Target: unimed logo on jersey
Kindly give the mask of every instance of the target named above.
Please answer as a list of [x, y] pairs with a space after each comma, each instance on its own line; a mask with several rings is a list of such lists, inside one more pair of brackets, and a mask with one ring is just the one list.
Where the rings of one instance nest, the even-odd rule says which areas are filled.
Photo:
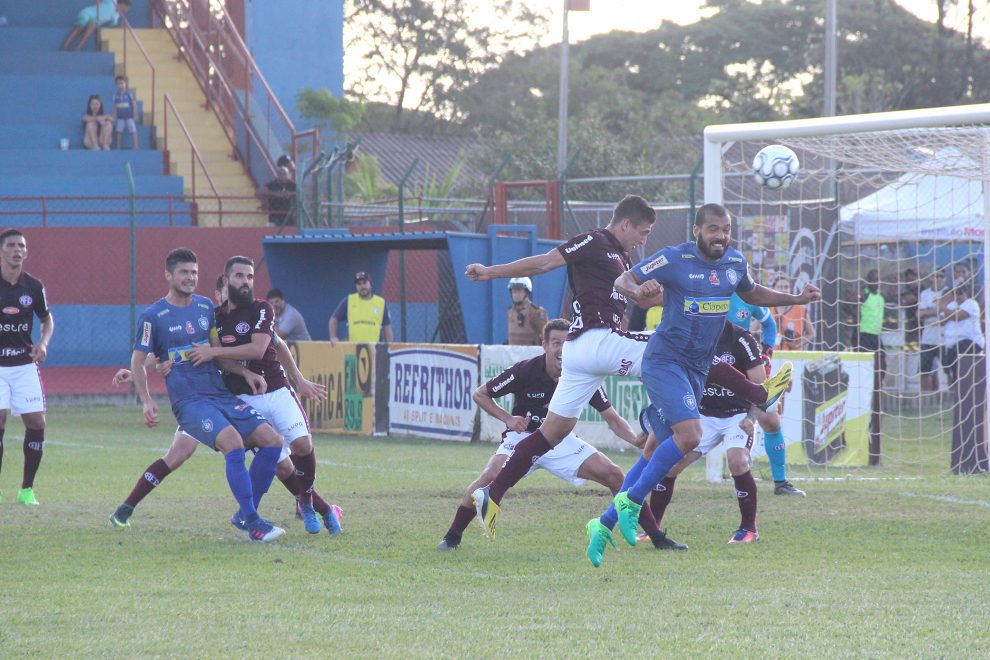
[[581, 248], [588, 244], [593, 240], [593, 236], [589, 234], [586, 238], [570, 247], [564, 248], [564, 252], [569, 254], [575, 252]]

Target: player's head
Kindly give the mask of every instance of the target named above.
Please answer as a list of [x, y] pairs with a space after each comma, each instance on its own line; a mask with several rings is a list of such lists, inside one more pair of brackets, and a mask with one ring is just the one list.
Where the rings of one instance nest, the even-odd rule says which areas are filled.
[[355, 274], [355, 288], [360, 297], [364, 299], [368, 299], [372, 297], [372, 281], [370, 276], [367, 272], [361, 271]]
[[181, 296], [189, 296], [194, 292], [198, 283], [198, 260], [196, 254], [188, 248], [174, 248], [168, 255], [165, 262], [166, 272], [166, 279], [169, 283], [171, 291]]
[[702, 206], [696, 212], [693, 230], [698, 252], [707, 259], [716, 260], [724, 255], [731, 239], [731, 217], [728, 211], [722, 205], [710, 203]]
[[872, 269], [866, 273], [866, 280], [867, 288], [875, 292], [878, 288], [880, 279], [879, 276], [879, 271], [876, 269]]
[[123, 92], [127, 90], [128, 86], [128, 81], [127, 77], [122, 75], [115, 76], [115, 81], [116, 87], [119, 92]]
[[117, 0], [117, 4], [116, 9], [119, 14], [126, 14], [130, 8], [132, 3], [131, 0]]
[[12, 228], [3, 231], [0, 235], [0, 254], [5, 265], [15, 268], [20, 267], [26, 257], [27, 251], [25, 238], [21, 231], [17, 229]]
[[233, 256], [225, 263], [224, 278], [227, 285], [227, 292], [228, 300], [236, 306], [244, 306], [249, 305], [253, 302], [254, 296], [253, 286], [254, 282], [254, 263], [252, 259], [242, 256]]
[[223, 273], [222, 274], [217, 277], [215, 286], [214, 297], [216, 304], [221, 305], [226, 301], [227, 297], [226, 285]]
[[656, 219], [656, 212], [643, 197], [636, 195], [626, 195], [614, 208], [612, 217], [607, 228], [627, 251], [635, 248], [644, 245]]
[[266, 298], [267, 302], [271, 304], [276, 314], [280, 315], [284, 312], [285, 306], [284, 294], [279, 288], [273, 288], [267, 293]]
[[559, 372], [562, 362], [562, 348], [566, 339], [569, 329], [569, 324], [565, 319], [559, 318], [548, 321], [545, 325], [542, 333], [543, 339], [542, 346], [548, 359], [548, 364], [552, 363]]

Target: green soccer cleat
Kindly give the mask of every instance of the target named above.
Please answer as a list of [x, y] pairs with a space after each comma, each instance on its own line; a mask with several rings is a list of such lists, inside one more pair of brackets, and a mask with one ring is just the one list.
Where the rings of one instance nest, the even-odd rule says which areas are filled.
[[39, 506], [39, 503], [34, 494], [33, 488], [29, 487], [30, 488], [23, 488], [19, 490], [17, 497], [18, 502], [30, 506]]
[[587, 523], [587, 529], [589, 537], [589, 542], [586, 555], [596, 569], [601, 565], [607, 545], [616, 548], [611, 532], [606, 526], [602, 524], [598, 518], [594, 518]]
[[133, 513], [134, 508], [126, 503], [119, 506], [111, 516], [109, 522], [112, 525], [118, 528], [125, 528], [130, 526], [129, 519]]
[[630, 499], [625, 491], [618, 494], [614, 499], [614, 505], [618, 515], [618, 523], [620, 531], [623, 537], [629, 545], [634, 546], [637, 544], [637, 536], [639, 516], [643, 504], [638, 504]]
[[763, 405], [759, 406], [764, 411], [768, 410], [774, 406], [786, 391], [791, 381], [793, 369], [793, 364], [790, 362], [785, 362], [781, 366], [778, 372], [764, 381], [763, 386], [767, 393], [767, 401]]

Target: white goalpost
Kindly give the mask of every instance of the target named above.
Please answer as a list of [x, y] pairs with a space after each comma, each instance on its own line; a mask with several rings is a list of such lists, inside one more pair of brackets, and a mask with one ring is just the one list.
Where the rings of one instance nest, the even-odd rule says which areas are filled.
[[[826, 118], [708, 126], [704, 132], [704, 202], [724, 204], [734, 216], [736, 240], [760, 283], [797, 290], [812, 281], [823, 290], [823, 301], [804, 310], [777, 310], [789, 335], [775, 361], [796, 360], [795, 390], [787, 395], [782, 415], [789, 464], [814, 474], [879, 463], [900, 473], [931, 468], [963, 474], [987, 470], [987, 430], [990, 418], [986, 390], [990, 368], [974, 325], [953, 321], [952, 309], [977, 302], [985, 319], [990, 300], [984, 257], [990, 250], [990, 103]], [[773, 191], [756, 183], [751, 176], [752, 157], [767, 144], [785, 144], [799, 155], [802, 167], [793, 186]], [[875, 365], [859, 350], [868, 334], [859, 331], [860, 301], [872, 292], [883, 295], [883, 323]], [[721, 478], [721, 455], [709, 457], [709, 479]], [[794, 320], [800, 312], [808, 318], [795, 339]], [[951, 286], [938, 288], [944, 273]], [[758, 441], [753, 456], [761, 454]]]

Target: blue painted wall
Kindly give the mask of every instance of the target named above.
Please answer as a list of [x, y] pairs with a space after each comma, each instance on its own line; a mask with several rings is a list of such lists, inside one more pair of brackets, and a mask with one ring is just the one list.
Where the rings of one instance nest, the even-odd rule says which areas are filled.
[[340, 98], [343, 94], [343, 0], [252, 0], [245, 3], [246, 43], [258, 65], [279, 101], [298, 129], [309, 128], [296, 113], [295, 101], [298, 91], [303, 88], [326, 88]]

